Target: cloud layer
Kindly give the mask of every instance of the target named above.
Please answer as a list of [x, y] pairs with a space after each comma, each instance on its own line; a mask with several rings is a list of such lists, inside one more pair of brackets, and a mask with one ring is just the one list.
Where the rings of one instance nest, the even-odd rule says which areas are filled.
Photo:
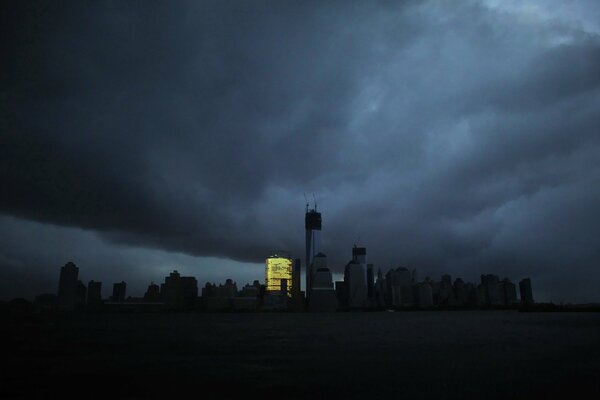
[[0, 212], [19, 218], [94, 231], [108, 245], [162, 250], [258, 263], [270, 249], [289, 249], [303, 255], [303, 193], [316, 193], [323, 219], [324, 248], [335, 270], [341, 271], [357, 239], [368, 247], [369, 258], [384, 269], [404, 263], [434, 276], [444, 271], [474, 279], [481, 273], [494, 272], [516, 279], [531, 275], [550, 298], [596, 300], [595, 289], [577, 286], [590, 277], [599, 278], [600, 216], [600, 37], [593, 17], [600, 14], [594, 4], [580, 3], [564, 16], [547, 3], [444, 2], [366, 3], [265, 3], [181, 2], [174, 5], [75, 2], [71, 6], [3, 4], [3, 54], [11, 55], [2, 67], [2, 138], [0, 178], [6, 192], [0, 199]]

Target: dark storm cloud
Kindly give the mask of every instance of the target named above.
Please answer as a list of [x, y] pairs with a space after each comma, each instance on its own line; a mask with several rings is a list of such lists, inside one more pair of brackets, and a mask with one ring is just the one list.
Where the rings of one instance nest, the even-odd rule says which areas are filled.
[[[324, 221], [324, 248], [338, 272], [349, 255], [349, 247], [358, 239], [369, 247], [370, 258], [383, 268], [404, 263], [435, 275], [444, 271], [474, 279], [479, 273], [496, 272], [516, 279], [530, 275], [567, 299], [575, 281], [591, 274], [599, 261], [598, 208], [600, 93], [600, 38], [592, 25], [556, 17], [544, 2], [528, 10], [475, 2], [452, 3], [426, 2], [340, 4], [180, 2], [175, 5], [128, 2], [74, 3], [68, 7], [42, 3], [20, 4], [3, 4], [3, 53], [9, 61], [2, 66], [2, 152], [0, 175], [6, 192], [0, 199], [1, 212], [18, 217], [97, 231], [109, 242], [257, 262], [272, 248], [286, 248], [302, 255], [303, 192], [316, 192]], [[581, 18], [598, 12], [588, 5]], [[559, 283], [568, 275], [571, 283], [561, 289]]]

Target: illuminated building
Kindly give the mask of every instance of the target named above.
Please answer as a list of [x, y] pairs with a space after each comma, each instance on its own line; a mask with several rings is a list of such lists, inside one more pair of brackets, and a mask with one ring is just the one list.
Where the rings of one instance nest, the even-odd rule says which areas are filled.
[[307, 203], [305, 218], [306, 240], [306, 256], [305, 260], [306, 272], [306, 293], [309, 294], [312, 287], [313, 261], [315, 255], [319, 254], [321, 249], [321, 225], [322, 221], [321, 217], [321, 213], [317, 212], [316, 203], [315, 204], [315, 208], [310, 210]]
[[295, 282], [293, 282], [292, 273], [292, 260], [288, 255], [281, 252], [273, 252], [266, 260], [265, 267], [266, 283], [266, 291], [272, 293], [285, 291], [286, 295], [291, 297], [291, 294], [294, 289]]

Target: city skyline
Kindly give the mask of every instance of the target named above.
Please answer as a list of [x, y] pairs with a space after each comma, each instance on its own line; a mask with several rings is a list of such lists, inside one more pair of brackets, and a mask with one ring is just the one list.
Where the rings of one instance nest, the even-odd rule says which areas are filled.
[[419, 279], [417, 270], [404, 267], [390, 268], [385, 272], [368, 261], [367, 248], [353, 244], [351, 260], [345, 265], [343, 279], [337, 282], [332, 275], [327, 255], [321, 251], [322, 215], [318, 213], [316, 203], [312, 209], [307, 202], [305, 214], [305, 282], [302, 286], [302, 258], [293, 258], [286, 250], [273, 250], [265, 260], [264, 281], [257, 279], [239, 289], [237, 282], [228, 277], [224, 283], [206, 282], [200, 293], [196, 276], [183, 276], [175, 269], [159, 285], [151, 281], [143, 297], [126, 296], [127, 283], [123, 281], [113, 284], [112, 297], [102, 298], [102, 282], [92, 280], [86, 285], [79, 277], [79, 268], [72, 262], [68, 262], [61, 268], [57, 294], [47, 293], [36, 296], [35, 302], [38, 307], [59, 310], [88, 310], [94, 312], [104, 310], [147, 310], [163, 311], [254, 312], [265, 311], [316, 312], [394, 310], [418, 309], [425, 310], [467, 309], [514, 309], [518, 306], [527, 309], [554, 306], [553, 304], [535, 302], [531, 278], [523, 278], [518, 283], [518, 297], [516, 284], [507, 277], [503, 279], [493, 274], [481, 274], [480, 283], [466, 282], [461, 278], [444, 274], [439, 281], [428, 276]]
[[[300, 268], [295, 279], [302, 281], [299, 290], [302, 290], [304, 301], [309, 304], [309, 295], [311, 291], [307, 289], [307, 282], [319, 267], [332, 267], [325, 262], [323, 266], [321, 261], [312, 264], [316, 256], [326, 260], [326, 256], [322, 251], [320, 243], [322, 235], [322, 214], [317, 211], [316, 202], [313, 208], [309, 208], [310, 204], [307, 202], [305, 212], [305, 226], [306, 236], [304, 256], [309, 258], [310, 265], [303, 259], [294, 257], [292, 253], [286, 250], [271, 250], [263, 265], [262, 285], [267, 292], [279, 292], [281, 285], [281, 277], [288, 281], [282, 286], [286, 288], [287, 296], [291, 296], [294, 289], [298, 284], [297, 280], [292, 282], [292, 263], [295, 268]], [[354, 243], [352, 247], [351, 258], [342, 274], [333, 274], [327, 269], [330, 276], [331, 289], [339, 296], [339, 289], [336, 285], [341, 282], [347, 284], [349, 279], [348, 270], [349, 266], [354, 263], [360, 270], [355, 270], [354, 275], [362, 275], [363, 295], [366, 298], [361, 301], [366, 301], [367, 292], [373, 302], [377, 295], [372, 292], [377, 283], [382, 278], [382, 273], [388, 273], [398, 270], [408, 270], [406, 265], [376, 266], [371, 263], [367, 264], [367, 249]], [[85, 282], [77, 278], [79, 268], [70, 260], [61, 269], [61, 273], [58, 282], [58, 305], [60, 306], [61, 292], [64, 292], [63, 271], [71, 269], [78, 272], [69, 272], [73, 283], [72, 288], [67, 290], [72, 292], [67, 296], [72, 303], [79, 285], [83, 285], [83, 299], [87, 298]], [[111, 302], [124, 302], [126, 281], [114, 282], [111, 296], [103, 296], [102, 281], [91, 279], [87, 290], [93, 286], [95, 295], [100, 300], [105, 299]], [[226, 276], [222, 276], [217, 279], [204, 281], [206, 285], [220, 285], [223, 281], [231, 282], [235, 285], [237, 281]], [[144, 296], [139, 296], [139, 288], [134, 296], [130, 295], [126, 297], [138, 301], [145, 298], [158, 279], [150, 280], [150, 282]], [[412, 268], [411, 282], [415, 285], [420, 284], [416, 276], [418, 268]], [[251, 282], [261, 282], [260, 277], [257, 276], [245, 282], [247, 286]], [[488, 275], [488, 271], [481, 275], [481, 282], [484, 283], [484, 276], [494, 276], [498, 282], [500, 277], [493, 275]], [[54, 294], [54, 291], [36, 292], [35, 297], [42, 295]], [[424, 276], [423, 282], [434, 282], [429, 275]], [[526, 277], [519, 284], [521, 285], [523, 281], [528, 281], [529, 292], [531, 292], [530, 278]], [[179, 276], [179, 272], [175, 269], [169, 273]], [[316, 241], [313, 232], [317, 228], [318, 234]], [[136, 281], [137, 288], [146, 285]], [[364, 304], [355, 308], [368, 308], [365, 302]], [[446, 276], [450, 279], [448, 274], [442, 274], [442, 282]], [[552, 302], [547, 300], [542, 296], [542, 302]], [[196, 280], [196, 276], [184, 279], [192, 279]], [[106, 285], [104, 291], [111, 290]], [[12, 298], [19, 298], [24, 296], [18, 295]], [[287, 272], [279, 271], [283, 267]], [[462, 277], [456, 278], [462, 282]], [[503, 278], [508, 281], [508, 276]], [[343, 307], [340, 302], [338, 307]], [[272, 283], [268, 283], [271, 278]], [[117, 291], [121, 295], [116, 295]], [[343, 256], [337, 258], [343, 259]], [[240, 281], [240, 285], [244, 283]], [[289, 261], [289, 263], [282, 262]]]
[[305, 252], [305, 198], [324, 212], [322, 239], [317, 228], [310, 240], [320, 245], [335, 282], [343, 275], [354, 243], [368, 248], [369, 262], [385, 270], [405, 266], [435, 278], [447, 273], [474, 282], [483, 274], [533, 279], [536, 301], [584, 303], [600, 301], [596, 283], [600, 278], [600, 135], [600, 6], [593, 2], [475, 0], [456, 3], [421, 1], [393, 4], [366, 2], [318, 3], [179, 2], [175, 4], [115, 2], [4, 2], [1, 6], [4, 62], [1, 67], [0, 120], [0, 293], [4, 300], [56, 291], [58, 281], [56, 269], [73, 259], [87, 279], [105, 282], [128, 282], [127, 292], [142, 297], [150, 280], [158, 282], [174, 270], [203, 282], [219, 282], [228, 276], [241, 284], [263, 278], [265, 256], [273, 249], [284, 249], [303, 259]]

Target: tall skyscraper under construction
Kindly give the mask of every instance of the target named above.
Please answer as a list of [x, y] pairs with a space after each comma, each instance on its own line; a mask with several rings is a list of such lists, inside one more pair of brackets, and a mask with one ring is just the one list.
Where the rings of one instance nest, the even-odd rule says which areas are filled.
[[312, 267], [314, 256], [321, 252], [321, 213], [317, 212], [317, 207], [315, 201], [315, 208], [309, 210], [309, 204], [306, 205], [305, 223], [306, 235], [306, 256], [305, 260], [306, 276], [306, 290], [307, 296], [310, 292], [312, 279]]

